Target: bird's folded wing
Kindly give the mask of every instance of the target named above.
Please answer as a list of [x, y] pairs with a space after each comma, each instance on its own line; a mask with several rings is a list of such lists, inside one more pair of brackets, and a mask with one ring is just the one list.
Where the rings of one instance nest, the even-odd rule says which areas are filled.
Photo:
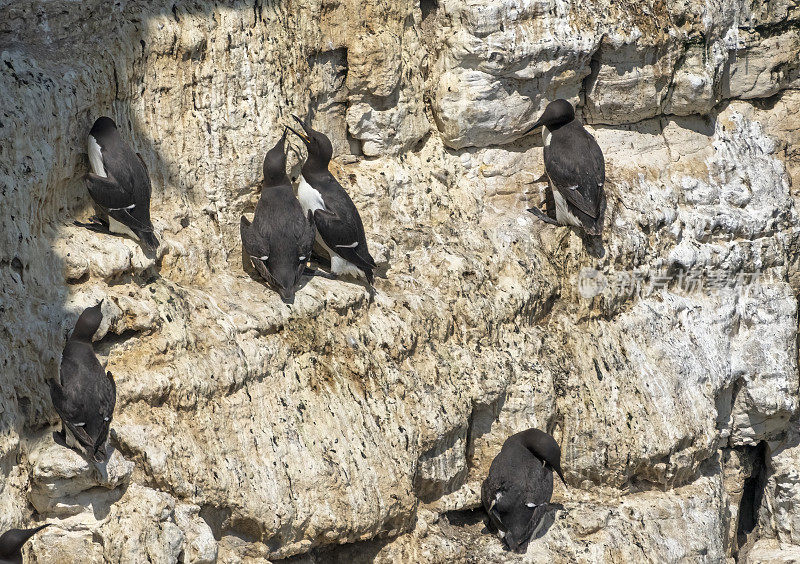
[[73, 435], [85, 448], [90, 449], [94, 447], [94, 440], [89, 437], [82, 425], [76, 425], [81, 422], [85, 424], [82, 407], [70, 397], [59, 383], [52, 379], [49, 381], [53, 405], [63, 422]]
[[269, 241], [265, 237], [261, 237], [254, 228], [243, 215], [240, 222], [240, 232], [242, 240], [242, 244], [245, 251], [250, 257], [258, 258], [265, 261], [269, 255], [270, 251]]
[[94, 201], [104, 208], [111, 209], [121, 209], [135, 204], [133, 195], [124, 190], [113, 177], [102, 177], [89, 172], [85, 178], [85, 184]]
[[545, 160], [547, 173], [556, 189], [563, 195], [566, 200], [588, 216], [596, 219], [600, 215], [603, 198], [604, 166], [602, 153], [596, 143], [587, 143], [584, 148], [583, 157], [579, 160], [572, 160], [568, 157], [575, 154], [570, 151], [560, 151], [557, 147], [551, 146], [546, 148]]
[[336, 214], [326, 210], [315, 210], [314, 215], [314, 222], [322, 238], [329, 248], [346, 260], [362, 269], [374, 269], [376, 266], [365, 245], [361, 244], [358, 230], [355, 221], [345, 221]]

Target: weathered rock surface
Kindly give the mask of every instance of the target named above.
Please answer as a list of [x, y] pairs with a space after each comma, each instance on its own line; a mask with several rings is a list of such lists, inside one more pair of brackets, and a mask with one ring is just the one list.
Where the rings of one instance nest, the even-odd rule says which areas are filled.
[[[0, 2], [0, 310], [3, 315], [0, 385], [0, 529], [47, 521], [55, 524], [33, 539], [26, 557], [33, 562], [251, 562], [293, 557], [299, 561], [662, 562], [788, 562], [800, 552], [797, 341], [798, 233], [795, 203], [800, 172], [800, 1], [639, 1], [485, 0], [233, 2]], [[274, 143], [291, 114], [309, 114], [335, 143], [334, 172], [359, 206], [380, 276], [373, 296], [358, 282], [311, 278], [289, 308], [262, 284], [242, 259], [238, 218], [254, 208], [264, 151]], [[525, 134], [549, 100], [568, 97], [605, 151], [609, 205], [603, 241], [539, 223], [525, 208], [543, 197], [541, 137]], [[561, 443], [569, 489], [557, 486], [549, 529], [522, 555], [510, 555], [482, 527], [478, 487], [505, 437], [532, 425], [549, 430]], [[105, 297], [95, 348], [117, 380], [118, 399], [110, 444], [114, 454], [104, 469], [51, 442], [56, 422], [46, 381], [57, 375], [63, 343], [79, 311]], [[152, 216], [163, 246], [150, 257], [132, 240], [93, 233], [72, 225], [93, 212], [81, 179], [87, 168], [84, 136], [98, 115], [110, 115], [146, 162], [154, 185]], [[305, 153], [295, 146], [289, 152], [294, 177]]]

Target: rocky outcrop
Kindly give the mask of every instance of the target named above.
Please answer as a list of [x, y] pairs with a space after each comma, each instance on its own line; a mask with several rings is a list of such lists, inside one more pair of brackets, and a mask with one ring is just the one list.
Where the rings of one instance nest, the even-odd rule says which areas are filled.
[[[392, 2], [129, 2], [107, 6], [94, 2], [3, 2], [0, 8], [0, 292], [4, 323], [0, 361], [0, 529], [45, 521], [55, 523], [32, 540], [26, 556], [33, 562], [249, 562], [295, 557], [303, 561], [688, 561], [788, 562], [800, 549], [796, 512], [798, 259], [795, 196], [799, 176], [800, 6], [796, 0], [630, 1], [579, 3], [503, 0]], [[379, 277], [374, 294], [353, 281], [310, 278], [290, 308], [264, 286], [242, 258], [238, 217], [253, 210], [263, 157], [294, 112], [331, 135], [337, 157], [332, 168], [361, 211]], [[543, 224], [524, 210], [543, 197], [541, 137], [525, 134], [547, 102], [559, 96], [571, 100], [606, 154], [609, 207], [602, 241]], [[560, 442], [569, 490], [557, 485], [549, 528], [523, 555], [508, 555], [482, 528], [478, 486], [505, 437], [532, 425], [549, 430]], [[95, 348], [117, 380], [118, 396], [108, 466], [98, 467], [51, 441], [57, 420], [45, 381], [57, 374], [63, 342], [79, 311], [105, 297]], [[93, 233], [72, 224], [93, 212], [81, 178], [86, 171], [85, 134], [98, 115], [110, 115], [146, 162], [154, 185], [153, 219], [163, 245], [149, 256], [132, 240]], [[293, 177], [305, 153], [296, 146], [289, 151]]]

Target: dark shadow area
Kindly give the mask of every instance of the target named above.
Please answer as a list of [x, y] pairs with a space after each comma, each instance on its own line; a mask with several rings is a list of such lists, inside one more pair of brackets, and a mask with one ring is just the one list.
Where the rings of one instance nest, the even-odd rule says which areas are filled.
[[767, 445], [765, 441], [761, 441], [756, 447], [745, 447], [753, 456], [752, 470], [750, 476], [744, 481], [743, 492], [739, 507], [737, 526], [737, 550], [742, 549], [748, 542], [749, 536], [755, 529], [758, 523], [761, 504], [768, 477], [768, 472], [766, 459], [767, 453]]
[[336, 546], [325, 547], [314, 549], [307, 553], [284, 559], [276, 559], [272, 561], [290, 564], [372, 564], [382, 549], [395, 538], [379, 538]]
[[485, 524], [489, 522], [488, 518], [483, 508], [476, 508], [478, 509], [466, 510], [456, 510], [445, 512], [443, 516], [451, 526], [458, 527], [471, 527], [481, 524]]
[[[150, 131], [139, 117], [155, 109], [141, 105], [143, 92], [153, 82], [151, 61], [168, 55], [187, 64], [206, 58], [208, 45], [201, 41], [184, 49], [176, 42], [169, 54], [151, 49], [148, 23], [165, 15], [178, 21], [186, 14], [205, 10], [170, 2], [120, 4], [111, 10], [97, 10], [97, 3], [73, 3], [67, 11], [54, 4], [31, 2], [4, 3], [0, 23], [0, 83], [9, 103], [0, 109], [0, 174], [8, 180], [0, 184], [0, 313], [4, 321], [0, 338], [0, 436], [31, 438], [57, 421], [46, 381], [59, 376], [60, 355], [81, 308], [91, 299], [80, 297], [98, 280], [86, 273], [69, 280], [64, 259], [77, 239], [69, 238], [74, 234], [84, 235], [72, 222], [90, 213], [93, 204], [82, 178], [88, 172], [87, 136], [95, 120], [105, 114], [116, 121], [121, 137], [145, 160], [152, 184], [151, 212], [161, 244], [161, 229], [176, 231], [190, 225], [160, 212], [164, 202], [184, 201], [190, 207], [180, 168], [163, 158], [158, 131]], [[13, 474], [16, 466], [27, 463], [16, 441], [10, 441], [11, 449], [0, 451], [0, 483]], [[96, 352], [102, 354], [136, 334], [128, 331], [118, 335], [110, 334], [97, 345]], [[159, 261], [137, 278], [139, 286], [157, 280]], [[0, 495], [17, 497], [25, 494], [9, 485]], [[252, 2], [233, 2], [229, 7], [252, 11]], [[120, 487], [112, 493], [118, 500], [125, 492]], [[29, 518], [34, 510], [29, 506], [22, 516]]]
[[434, 15], [438, 9], [438, 0], [420, 0], [420, 8], [422, 15], [423, 20], [427, 19], [430, 15]]

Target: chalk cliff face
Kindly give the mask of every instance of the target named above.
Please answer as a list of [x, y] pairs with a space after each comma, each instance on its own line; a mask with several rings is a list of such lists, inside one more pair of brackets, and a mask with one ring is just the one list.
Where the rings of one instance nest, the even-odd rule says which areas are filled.
[[[800, 3], [796, 0], [525, 0], [189, 2], [0, 1], [0, 309], [3, 319], [0, 384], [0, 529], [51, 521], [26, 549], [29, 562], [251, 562], [296, 557], [299, 562], [359, 561], [700, 562], [781, 562], [800, 557], [800, 448], [796, 296], [800, 290], [796, 192], [800, 179]], [[312, 278], [289, 307], [262, 284], [240, 252], [239, 217], [254, 211], [264, 152], [274, 144], [290, 114], [311, 113], [314, 126], [331, 136], [337, 157], [331, 167], [360, 209], [379, 274], [374, 297], [357, 282]], [[525, 134], [548, 101], [570, 99], [606, 154], [609, 207], [602, 241], [585, 238], [573, 229], [545, 226], [525, 210], [543, 198], [541, 136]], [[531, 426], [549, 430], [561, 444], [569, 490], [557, 484], [547, 530], [523, 555], [508, 554], [495, 537], [482, 532], [478, 487], [506, 436]], [[118, 398], [110, 443], [116, 450], [104, 469], [53, 443], [55, 423], [46, 380], [57, 376], [61, 349], [79, 311], [102, 298], [104, 319], [94, 346], [117, 380]], [[111, 116], [148, 166], [155, 190], [151, 213], [163, 246], [151, 257], [129, 239], [95, 234], [72, 224], [94, 212], [81, 178], [88, 168], [84, 136], [99, 115]], [[294, 177], [305, 154], [296, 145], [289, 153]]]

